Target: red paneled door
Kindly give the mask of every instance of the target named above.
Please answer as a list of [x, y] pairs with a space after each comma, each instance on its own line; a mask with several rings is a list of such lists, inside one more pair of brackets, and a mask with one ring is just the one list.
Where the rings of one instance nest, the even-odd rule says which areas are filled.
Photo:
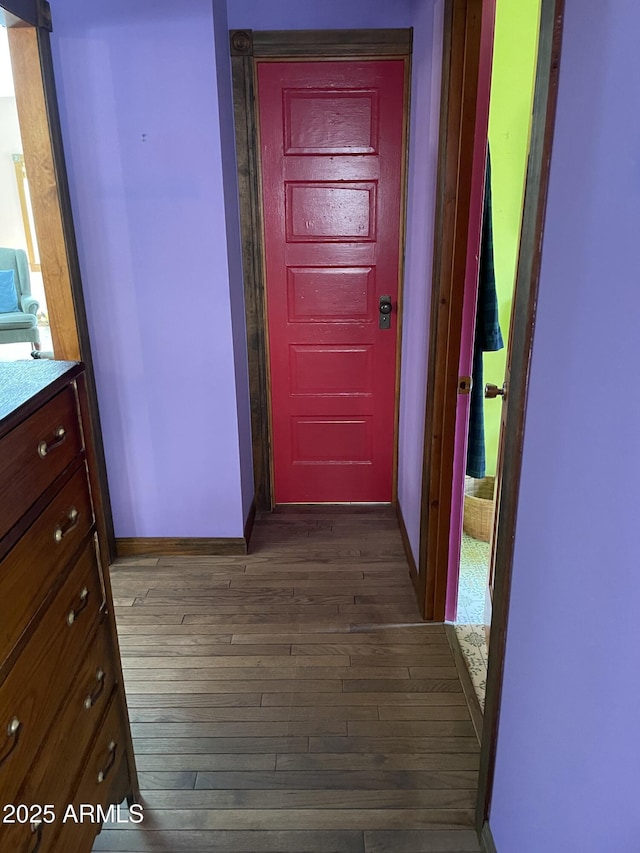
[[[258, 63], [258, 100], [265, 234], [266, 282], [270, 363], [275, 499], [277, 503], [318, 502], [384, 502], [392, 500], [395, 419], [397, 315], [403, 158], [404, 63], [401, 59], [376, 61], [266, 62]], [[384, 315], [386, 299], [391, 303], [392, 314]]]

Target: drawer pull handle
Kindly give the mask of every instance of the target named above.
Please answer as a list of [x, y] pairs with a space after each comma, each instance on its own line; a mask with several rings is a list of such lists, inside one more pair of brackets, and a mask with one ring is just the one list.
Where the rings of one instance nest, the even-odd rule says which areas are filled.
[[98, 784], [101, 784], [106, 778], [115, 763], [117, 746], [116, 741], [111, 741], [107, 748], [110, 754], [106, 764], [103, 769], [98, 772], [97, 777]]
[[43, 440], [39, 442], [37, 450], [40, 457], [45, 458], [49, 452], [62, 444], [66, 438], [66, 429], [62, 426], [58, 426], [54, 432], [54, 440], [50, 442]]
[[36, 840], [34, 845], [30, 847], [28, 853], [37, 853], [41, 846], [44, 824], [42, 820], [32, 820], [30, 824], [32, 834], [35, 836]]
[[98, 683], [94, 690], [87, 695], [84, 701], [84, 707], [86, 710], [90, 710], [96, 702], [104, 690], [106, 681], [105, 676], [105, 672], [101, 668], [96, 671], [96, 680]]
[[59, 544], [67, 534], [77, 526], [79, 518], [79, 511], [73, 506], [67, 513], [67, 521], [63, 524], [57, 525], [54, 530], [54, 541]]
[[18, 745], [19, 736], [22, 725], [17, 717], [13, 717], [10, 721], [7, 727], [7, 736], [8, 738], [7, 747], [1, 755], [0, 753], [0, 766], [6, 761]]
[[67, 616], [67, 622], [68, 626], [72, 626], [81, 612], [85, 609], [88, 603], [89, 595], [88, 587], [84, 587], [79, 595], [80, 605], [76, 608], [70, 610]]

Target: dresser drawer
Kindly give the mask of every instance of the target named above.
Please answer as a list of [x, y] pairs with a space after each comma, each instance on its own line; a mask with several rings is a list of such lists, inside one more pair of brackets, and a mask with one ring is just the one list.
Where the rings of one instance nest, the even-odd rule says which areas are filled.
[[[116, 684], [116, 670], [114, 665], [108, 624], [105, 620], [99, 627], [77, 674], [66, 701], [47, 736], [41, 752], [27, 774], [25, 782], [15, 801], [26, 804], [50, 804], [60, 824], [84, 768], [83, 760], [95, 739]], [[53, 849], [53, 841], [57, 833], [55, 826], [46, 825], [41, 828], [41, 853]]]
[[0, 850], [15, 853], [40, 853], [43, 849], [43, 841], [50, 839], [57, 833], [56, 823], [33, 825], [29, 822], [17, 822], [15, 823], [0, 825]]
[[14, 802], [15, 797], [51, 724], [58, 715], [58, 709], [67, 696], [89, 638], [95, 627], [103, 601], [103, 591], [97, 565], [94, 541], [90, 541], [46, 612], [20, 656], [0, 686], [0, 803]]
[[56, 717], [54, 726], [47, 735], [41, 752], [29, 773], [19, 796], [20, 802], [54, 803], [59, 804], [68, 802], [82, 769], [82, 761], [98, 730], [100, 721], [104, 715], [117, 680], [106, 620], [100, 627], [86, 654], [63, 707]]
[[[82, 758], [97, 732], [99, 723], [104, 715], [118, 680], [118, 676], [107, 619], [104, 618], [87, 652], [66, 699], [64, 708], [56, 721], [56, 727], [47, 739], [46, 750], [55, 757], [52, 770], [45, 778], [52, 785], [45, 785], [44, 790], [52, 790], [60, 784], [60, 771], [63, 767], [65, 776], [72, 776], [71, 782], [77, 774], [70, 771], [74, 767], [80, 772]], [[29, 781], [31, 785], [33, 774], [29, 773]]]
[[82, 434], [79, 422], [74, 387], [69, 386], [25, 421], [10, 432], [0, 442], [0, 539], [13, 526], [51, 483], [83, 449]]
[[[125, 756], [126, 747], [125, 726], [122, 704], [118, 694], [113, 699], [87, 760], [79, 785], [73, 800], [74, 804], [85, 803], [106, 806], [114, 795], [114, 786], [120, 775]], [[117, 802], [124, 798], [124, 792]]]
[[[109, 805], [121, 803], [129, 792], [125, 719], [120, 695], [116, 694], [111, 701], [109, 709], [88, 757], [79, 784], [71, 801], [74, 810], [77, 815], [82, 804], [93, 806], [94, 811], [100, 806], [106, 814]], [[85, 819], [82, 823], [67, 822], [61, 826], [57, 821], [58, 834], [51, 848], [58, 853], [66, 853], [70, 851], [77, 853], [89, 853], [93, 840], [100, 828], [100, 824], [93, 824]]]
[[59, 574], [68, 563], [93, 525], [92, 508], [84, 463], [0, 564], [0, 665], [4, 661], [46, 597]]
[[[47, 820], [42, 819], [11, 824], [0, 825], [0, 850], [5, 853], [90, 853], [101, 824], [92, 822], [86, 815], [82, 823], [73, 819], [78, 810], [67, 810], [67, 803], [60, 808], [55, 807], [53, 811], [49, 810], [41, 812]], [[23, 822], [26, 815], [40, 815], [39, 809], [31, 807], [28, 813], [21, 809], [19, 813]]]

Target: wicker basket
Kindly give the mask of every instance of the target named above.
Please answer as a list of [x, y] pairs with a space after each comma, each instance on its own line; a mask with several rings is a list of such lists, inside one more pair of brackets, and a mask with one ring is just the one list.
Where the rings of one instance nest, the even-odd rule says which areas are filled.
[[474, 538], [482, 541], [489, 542], [494, 518], [494, 498], [495, 478], [491, 476], [480, 479], [476, 479], [466, 476], [465, 481], [464, 514], [463, 528], [465, 533]]

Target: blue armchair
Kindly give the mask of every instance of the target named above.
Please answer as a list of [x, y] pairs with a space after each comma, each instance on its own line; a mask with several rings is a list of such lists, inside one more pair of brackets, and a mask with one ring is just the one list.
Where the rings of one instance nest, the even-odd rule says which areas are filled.
[[0, 270], [13, 270], [18, 300], [18, 306], [20, 310], [7, 313], [0, 313], [0, 343], [31, 342], [36, 350], [40, 350], [40, 339], [36, 315], [40, 304], [31, 294], [31, 289], [28, 260], [25, 251], [18, 249], [0, 248]]

